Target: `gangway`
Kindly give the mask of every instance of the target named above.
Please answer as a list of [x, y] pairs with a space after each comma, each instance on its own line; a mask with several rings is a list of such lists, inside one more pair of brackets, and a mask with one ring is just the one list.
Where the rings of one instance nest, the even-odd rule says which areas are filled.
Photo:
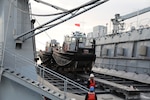
[[44, 96], [53, 100], [70, 100], [66, 98], [65, 98], [64, 94], [60, 93], [50, 89], [50, 88], [43, 85], [38, 82], [35, 81], [20, 74], [21, 73], [16, 73], [16, 72], [9, 69], [4, 69], [3, 74], [3, 76], [22, 85], [40, 94]]
[[[14, 60], [15, 58], [17, 62], [17, 59], [19, 59], [23, 62], [27, 62], [36, 67], [39, 77], [42, 77], [38, 79], [38, 81], [28, 77], [24, 75], [20, 72], [16, 71], [16, 69], [10, 68], [6, 66], [5, 66], [3, 70], [2, 77], [5, 77], [15, 82], [20, 84], [21, 85], [26, 87], [44, 96], [45, 97], [49, 98], [53, 100], [68, 100], [72, 99], [70, 98], [65, 94], [69, 91], [67, 89], [68, 85], [71, 85], [79, 89], [81, 90], [79, 91], [84, 91], [86, 93], [88, 92], [88, 88], [87, 88], [72, 80], [56, 72], [45, 67], [41, 65], [34, 64], [34, 62], [32, 62], [32, 60], [26, 58], [20, 55], [16, 54]], [[48, 75], [56, 77], [61, 80], [64, 85], [64, 91], [56, 91], [47, 85], [43, 83], [45, 82], [43, 81], [46, 81], [45, 76], [46, 74], [50, 74]], [[10, 54], [9, 56], [13, 56], [14, 55], [10, 55], [13, 54], [15, 53], [11, 51], [7, 49], [6, 48], [6, 52]], [[30, 69], [28, 72], [29, 74], [33, 72], [31, 71], [30, 73]]]

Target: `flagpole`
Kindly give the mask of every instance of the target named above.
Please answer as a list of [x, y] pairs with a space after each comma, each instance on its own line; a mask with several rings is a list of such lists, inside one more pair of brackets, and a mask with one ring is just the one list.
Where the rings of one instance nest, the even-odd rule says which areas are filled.
[[74, 25], [78, 27], [78, 29], [76, 30], [81, 31], [80, 25], [81, 24], [77, 23]]

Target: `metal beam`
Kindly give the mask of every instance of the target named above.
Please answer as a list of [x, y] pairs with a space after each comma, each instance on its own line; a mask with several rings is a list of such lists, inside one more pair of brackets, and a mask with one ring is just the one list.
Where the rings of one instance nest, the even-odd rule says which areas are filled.
[[120, 14], [116, 14], [114, 19], [111, 19], [111, 20], [113, 24], [113, 33], [119, 33], [120, 28], [119, 27], [121, 26], [123, 30], [124, 25], [125, 24], [121, 23], [123, 21], [131, 18], [145, 13], [150, 11], [150, 7], [146, 7], [148, 8], [145, 8], [141, 10], [136, 11], [123, 16], [120, 16]]
[[118, 21], [123, 21], [127, 19], [129, 19], [136, 16], [143, 14], [150, 11], [150, 7], [149, 7], [142, 9], [131, 13], [126, 15], [122, 16], [119, 17]]
[[13, 81], [18, 83], [23, 86], [27, 87], [27, 88], [32, 90], [40, 94], [53, 100], [65, 100], [68, 98], [65, 98], [64, 94], [56, 92], [57, 91], [52, 90], [49, 88], [40, 84], [37, 82], [25, 77], [26, 76], [21, 76], [21, 75], [14, 72], [15, 71], [6, 70], [3, 72], [3, 76]]
[[[95, 7], [108, 1], [110, 0], [102, 0], [104, 1], [98, 0], [93, 0], [89, 2], [88, 2], [83, 5], [76, 8], [68, 11], [69, 12], [66, 12], [62, 15], [58, 17], [53, 19], [54, 20], [48, 21], [48, 22], [37, 27], [29, 31], [19, 35], [15, 36], [16, 41], [18, 39], [19, 39], [24, 36], [29, 34], [29, 33], [33, 32], [38, 29], [43, 28], [43, 27], [46, 28], [36, 33], [32, 34], [29, 35], [31, 36], [25, 37], [24, 41], [34, 36], [47, 30], [53, 28], [53, 27], [62, 23], [79, 15]], [[57, 21], [55, 24], [49, 25], [49, 27], [47, 28], [44, 27], [45, 26], [53, 22], [54, 22]], [[87, 8], [86, 8], [81, 11], [80, 9], [85, 7], [89, 7]], [[64, 18], [63, 20], [62, 20], [58, 22], [59, 18], [60, 20], [62, 18]], [[70, 15], [68, 14], [71, 14], [70, 17], [68, 17], [66, 16]], [[67, 17], [66, 19], [63, 17]]]
[[50, 6], [58, 10], [61, 10], [67, 12], [65, 11], [69, 11], [68, 10], [57, 6], [43, 1], [39, 0], [35, 0], [36, 2], [45, 4], [46, 5]]

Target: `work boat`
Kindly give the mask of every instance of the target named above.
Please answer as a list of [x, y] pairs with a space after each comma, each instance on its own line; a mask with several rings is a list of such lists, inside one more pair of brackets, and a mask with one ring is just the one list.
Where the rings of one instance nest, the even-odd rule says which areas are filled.
[[86, 34], [81, 32], [75, 31], [77, 32], [73, 32], [73, 34], [69, 36], [70, 35], [65, 36], [62, 48], [59, 47], [59, 43], [55, 40], [51, 40], [50, 45], [46, 47], [49, 52], [45, 52], [43, 58], [44, 58], [43, 61], [44, 62], [43, 64], [50, 68], [60, 72], [75, 72], [73, 73], [80, 72], [90, 72], [93, 65], [96, 57], [95, 52], [95, 39], [91, 40], [91, 45], [86, 46]]

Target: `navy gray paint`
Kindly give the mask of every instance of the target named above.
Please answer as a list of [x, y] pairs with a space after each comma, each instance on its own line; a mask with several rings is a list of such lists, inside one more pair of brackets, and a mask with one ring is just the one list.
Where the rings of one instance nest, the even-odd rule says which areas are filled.
[[[15, 35], [20, 34], [31, 29], [31, 22], [30, 15], [22, 12], [18, 9], [29, 12], [29, 7], [28, 0], [0, 0], [0, 57], [1, 69], [3, 68], [7, 68], [15, 70], [16, 72], [20, 72], [21, 74], [26, 76], [32, 79], [37, 80], [37, 76], [35, 67], [28, 62], [22, 59], [24, 58], [24, 57], [32, 60], [33, 62], [34, 60], [34, 55], [33, 43], [32, 39], [30, 39], [24, 42], [23, 43], [20, 49], [18, 48], [16, 48], [16, 42], [14, 38]], [[2, 77], [0, 84], [0, 100], [41, 100], [43, 99], [42, 96], [35, 92], [13, 81], [8, 79], [9, 78]], [[5, 51], [3, 52], [2, 53], [2, 48]], [[21, 57], [19, 57], [16, 55], [21, 55]], [[2, 62], [3, 60], [3, 64]]]
[[[113, 70], [115, 76], [115, 73], [120, 72], [127, 74], [129, 73], [131, 75], [126, 75], [128, 76], [127, 78], [131, 77], [130, 78], [132, 79], [137, 78], [134, 80], [139, 80], [139, 78], [145, 78], [147, 79], [142, 81], [143, 82], [150, 83], [150, 76], [149, 78], [150, 72], [150, 27], [148, 26], [143, 26], [138, 29], [136, 29], [132, 28], [132, 30], [125, 32], [113, 34], [105, 34], [101, 32], [98, 33], [100, 34], [97, 38], [96, 35], [94, 35], [97, 34], [94, 30], [92, 34], [90, 32], [96, 40], [96, 48], [95, 53], [96, 51], [96, 56], [95, 67], [100, 69], [101, 70], [105, 69], [111, 72]], [[118, 74], [118, 76], [120, 75], [122, 74]], [[145, 77], [141, 77], [141, 76], [143, 76]], [[101, 26], [96, 26], [99, 27]], [[139, 75], [140, 77], [138, 78]], [[132, 76], [131, 74], [132, 72]]]

